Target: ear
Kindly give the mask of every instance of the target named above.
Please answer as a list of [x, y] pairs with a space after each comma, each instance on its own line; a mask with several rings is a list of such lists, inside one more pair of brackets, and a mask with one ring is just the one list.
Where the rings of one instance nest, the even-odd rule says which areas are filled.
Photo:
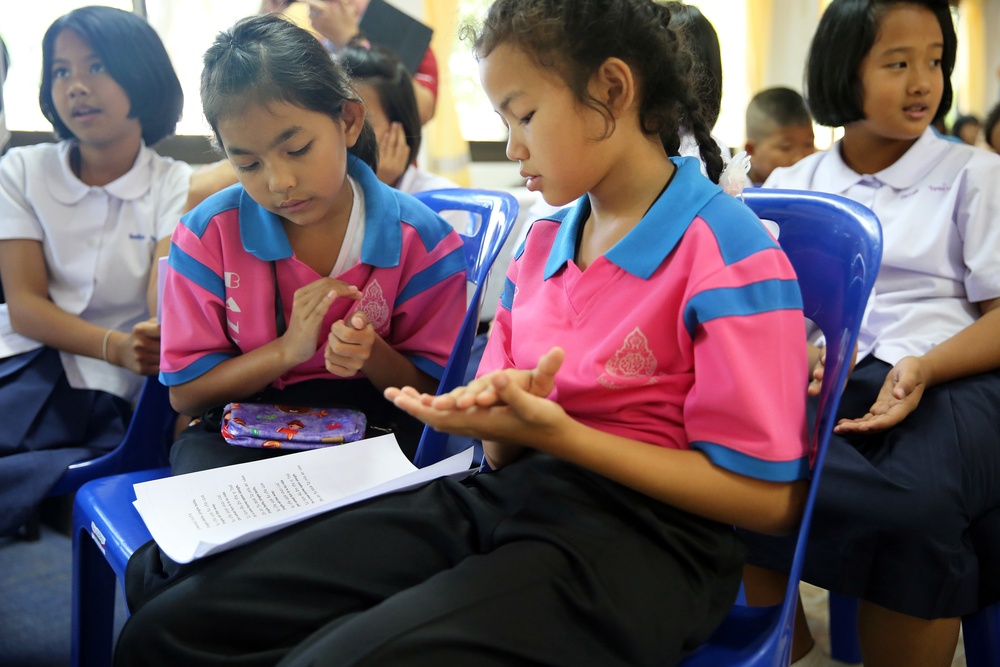
[[747, 140], [745, 144], [744, 149], [748, 156], [752, 156], [754, 154], [755, 146], [755, 142], [751, 140]]
[[345, 101], [343, 105], [340, 121], [345, 137], [345, 142], [348, 148], [353, 147], [361, 133], [364, 124], [365, 116], [365, 108], [361, 103], [350, 101]]
[[636, 83], [632, 69], [629, 65], [619, 58], [608, 58], [601, 65], [593, 77], [591, 91], [596, 99], [607, 104], [614, 118], [620, 118], [632, 106], [636, 99]]

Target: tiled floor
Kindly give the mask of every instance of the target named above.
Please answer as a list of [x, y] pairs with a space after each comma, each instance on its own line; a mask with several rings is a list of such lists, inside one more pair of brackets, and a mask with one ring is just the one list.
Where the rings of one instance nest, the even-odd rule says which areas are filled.
[[[827, 658], [829, 667], [842, 667], [848, 664], [830, 659], [830, 644], [828, 618], [827, 591], [804, 583], [800, 587], [800, 592], [811, 631], [820, 649]], [[967, 667], [961, 638], [951, 667]]]

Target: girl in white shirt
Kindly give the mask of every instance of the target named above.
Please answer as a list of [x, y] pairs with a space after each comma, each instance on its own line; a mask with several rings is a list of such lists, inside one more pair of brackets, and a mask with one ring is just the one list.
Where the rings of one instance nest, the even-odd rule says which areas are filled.
[[184, 102], [181, 87], [160, 39], [145, 21], [129, 12], [97, 6], [77, 9], [56, 20], [44, 35], [40, 107], [62, 142], [12, 149], [0, 163], [0, 274], [7, 303], [0, 305], [0, 407], [6, 422], [0, 437], [0, 535], [21, 525], [70, 463], [109, 449], [119, 442], [130, 418], [130, 406], [144, 375], [156, 374], [159, 364], [159, 326], [155, 319], [155, 260], [168, 252], [170, 233], [188, 202], [190, 167], [163, 157], [146, 147], [173, 133]]
[[[984, 529], [1000, 512], [1000, 266], [1000, 156], [936, 137], [930, 125], [951, 107], [952, 92], [949, 77], [955, 62], [956, 39], [947, 0], [835, 0], [823, 15], [810, 51], [807, 80], [809, 108], [821, 125], [845, 127], [845, 137], [830, 149], [773, 173], [764, 187], [817, 190], [845, 196], [872, 208], [881, 222], [884, 240], [882, 265], [859, 337], [858, 363], [846, 388], [822, 475], [803, 579], [833, 591], [860, 599], [859, 636], [865, 665], [945, 666], [952, 663], [962, 616], [998, 600], [996, 563], [983, 555], [1000, 549], [1000, 531]], [[769, 604], [782, 597], [790, 547], [750, 535], [751, 553], [745, 588], [751, 604]], [[800, 613], [792, 656], [803, 656], [813, 641]]]

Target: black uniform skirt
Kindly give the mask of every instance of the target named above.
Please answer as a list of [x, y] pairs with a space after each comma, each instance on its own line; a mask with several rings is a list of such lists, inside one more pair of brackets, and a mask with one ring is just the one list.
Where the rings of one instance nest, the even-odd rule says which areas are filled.
[[25, 523], [35, 508], [72, 463], [94, 457], [112, 449], [122, 440], [131, 415], [131, 406], [124, 399], [104, 391], [72, 388], [67, 382], [58, 351], [44, 347], [0, 361], [0, 414], [4, 420], [0, 432], [0, 535], [11, 533]]
[[[926, 390], [917, 409], [895, 427], [879, 434], [844, 437], [833, 434], [825, 461], [804, 566], [803, 580], [832, 591], [870, 601], [897, 612], [926, 619], [962, 616], [1000, 599], [998, 580], [1000, 544], [1000, 392], [1000, 372], [992, 372], [958, 380]], [[840, 417], [855, 418], [865, 414], [874, 401], [891, 367], [870, 357], [857, 366], [848, 383], [840, 407]], [[746, 533], [750, 563], [780, 572], [789, 570], [792, 542]]]

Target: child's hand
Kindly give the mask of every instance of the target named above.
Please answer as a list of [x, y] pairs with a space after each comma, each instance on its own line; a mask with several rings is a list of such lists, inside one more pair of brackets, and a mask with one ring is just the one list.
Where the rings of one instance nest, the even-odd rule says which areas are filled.
[[324, 356], [327, 370], [331, 373], [340, 377], [350, 377], [362, 370], [370, 358], [377, 335], [364, 313], [357, 311], [349, 315], [346, 322], [341, 320], [334, 323], [329, 334]]
[[284, 351], [292, 365], [297, 365], [310, 359], [317, 351], [321, 337], [321, 327], [325, 316], [334, 300], [341, 297], [356, 300], [361, 299], [361, 292], [357, 287], [332, 278], [322, 278], [296, 290], [293, 300], [292, 310], [287, 329], [280, 339]]
[[324, 37], [329, 40], [338, 48], [343, 48], [354, 37], [359, 33], [359, 20], [357, 7], [352, 0], [305, 0], [309, 7], [309, 16], [312, 27]]
[[108, 361], [141, 375], [152, 375], [158, 373], [160, 353], [160, 327], [155, 317], [145, 321], [137, 323], [130, 334], [125, 334], [118, 332], [113, 332], [108, 340]]
[[501, 371], [483, 376], [467, 386], [438, 397], [421, 394], [410, 387], [386, 389], [385, 396], [397, 406], [437, 430], [499, 442], [507, 442], [534, 446], [548, 439], [548, 431], [557, 431], [567, 414], [557, 403], [546, 398], [554, 386], [554, 377], [565, 355], [560, 348], [554, 348], [540, 358], [538, 368], [528, 371]]
[[392, 122], [382, 136], [376, 138], [379, 152], [377, 178], [388, 186], [395, 187], [397, 183], [407, 168], [410, 149], [406, 141], [405, 132], [401, 123], [397, 122]]
[[[807, 389], [807, 396], [818, 396], [820, 392], [825, 371], [826, 351], [825, 346], [821, 351], [820, 357], [813, 370], [812, 375], [812, 379]], [[847, 379], [853, 371], [857, 359], [858, 347], [856, 343], [848, 370]]]
[[901, 422], [918, 406], [925, 388], [926, 376], [921, 360], [913, 356], [905, 357], [890, 370], [875, 402], [864, 416], [856, 419], [841, 419], [833, 430], [839, 434], [882, 432]]
[[529, 370], [510, 369], [488, 374], [476, 379], [468, 385], [461, 387], [441, 396], [431, 397], [431, 404], [438, 409], [451, 409], [464, 410], [472, 406], [489, 407], [500, 403], [494, 380], [497, 375], [504, 375], [512, 383], [520, 389], [538, 397], [547, 397], [554, 389], [554, 378], [564, 360], [565, 354], [561, 348], [554, 347], [540, 358], [535, 369]]

